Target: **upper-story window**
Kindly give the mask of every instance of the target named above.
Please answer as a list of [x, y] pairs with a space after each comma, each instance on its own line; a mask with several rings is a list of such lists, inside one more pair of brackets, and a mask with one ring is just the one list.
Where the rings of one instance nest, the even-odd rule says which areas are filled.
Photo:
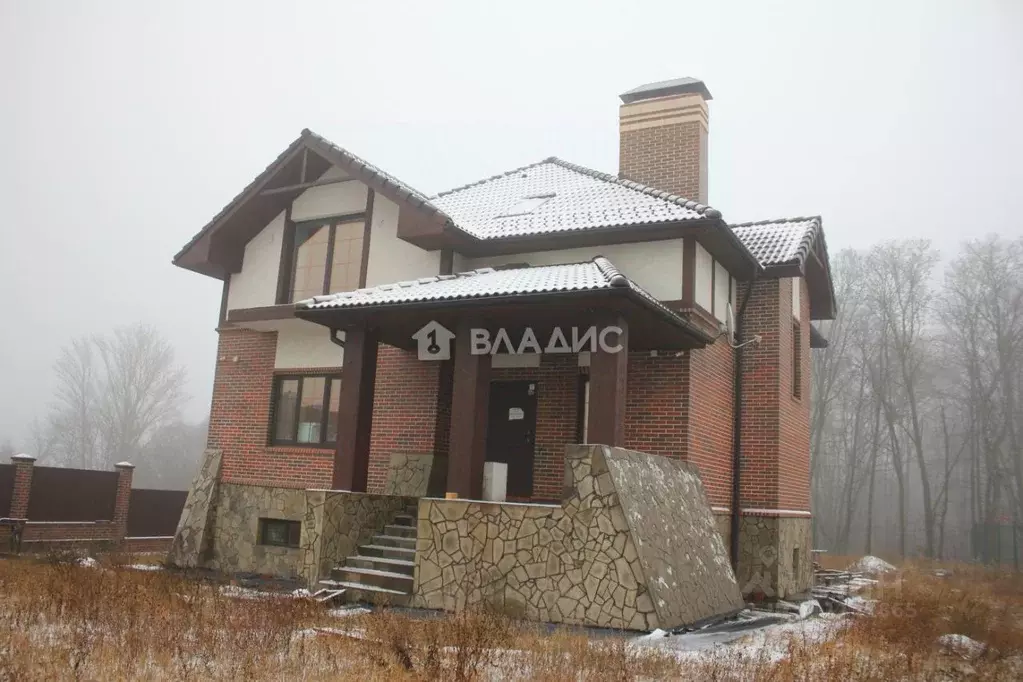
[[284, 264], [290, 271], [281, 275], [289, 277], [288, 300], [283, 302], [295, 302], [318, 295], [359, 289], [364, 283], [364, 250], [368, 243], [365, 237], [365, 216], [360, 215], [303, 222], [295, 225], [290, 260], [285, 259]]

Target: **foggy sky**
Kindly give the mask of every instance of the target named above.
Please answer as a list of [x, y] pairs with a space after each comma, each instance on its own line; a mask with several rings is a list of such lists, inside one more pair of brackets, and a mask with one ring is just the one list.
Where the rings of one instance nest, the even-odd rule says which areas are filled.
[[617, 172], [617, 94], [642, 83], [682, 76], [702, 78], [715, 98], [710, 104], [710, 201], [730, 222], [821, 213], [830, 251], [896, 237], [929, 237], [947, 254], [965, 237], [996, 231], [1012, 236], [1023, 234], [1023, 7], [1016, 0], [856, 2], [554, 2], [136, 2], [0, 0], [0, 287], [0, 436], [26, 446], [29, 420], [44, 413], [53, 386], [51, 365], [68, 339], [137, 321], [152, 323], [166, 335], [189, 372], [188, 418], [199, 419], [209, 410], [221, 282], [171, 266], [171, 256], [307, 126], [430, 194], [553, 155], [603, 171]]

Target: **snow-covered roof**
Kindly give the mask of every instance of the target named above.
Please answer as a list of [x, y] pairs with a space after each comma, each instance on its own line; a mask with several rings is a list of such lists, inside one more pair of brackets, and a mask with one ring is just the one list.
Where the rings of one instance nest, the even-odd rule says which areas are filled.
[[733, 232], [760, 263], [764, 267], [794, 263], [803, 264], [821, 227], [821, 220], [819, 216], [760, 221], [731, 225]]
[[313, 309], [338, 308], [438, 300], [454, 300], [537, 293], [577, 291], [592, 291], [617, 287], [630, 287], [654, 299], [623, 275], [606, 258], [598, 257], [591, 261], [569, 264], [501, 269], [485, 268], [455, 274], [434, 276], [316, 297], [298, 302], [296, 308]]
[[721, 214], [715, 209], [676, 195], [551, 157], [545, 160], [430, 197], [430, 203], [451, 220], [458, 228], [479, 239], [493, 239], [550, 234], [609, 227], [679, 222], [707, 218], [720, 218]]

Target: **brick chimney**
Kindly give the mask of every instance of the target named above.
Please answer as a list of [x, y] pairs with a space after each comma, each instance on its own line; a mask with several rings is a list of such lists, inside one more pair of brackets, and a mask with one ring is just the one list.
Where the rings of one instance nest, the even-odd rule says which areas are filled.
[[707, 103], [712, 97], [703, 81], [687, 77], [641, 85], [621, 95], [620, 120], [620, 176], [706, 204], [708, 200], [707, 185], [708, 111]]

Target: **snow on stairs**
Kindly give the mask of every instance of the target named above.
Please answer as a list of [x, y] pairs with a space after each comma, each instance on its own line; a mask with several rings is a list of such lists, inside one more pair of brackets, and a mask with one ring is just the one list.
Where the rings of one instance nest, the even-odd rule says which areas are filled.
[[348, 602], [360, 601], [396, 605], [406, 605], [412, 593], [417, 526], [417, 509], [413, 507], [398, 515], [366, 544], [359, 547], [357, 554], [348, 557], [331, 571], [331, 579], [319, 582], [322, 588], [334, 591], [342, 591], [337, 596]]

